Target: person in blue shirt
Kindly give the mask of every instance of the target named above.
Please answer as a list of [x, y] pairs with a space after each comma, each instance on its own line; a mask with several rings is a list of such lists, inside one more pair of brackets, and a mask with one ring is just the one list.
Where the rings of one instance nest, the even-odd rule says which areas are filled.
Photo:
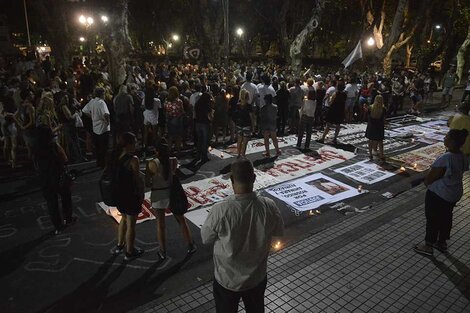
[[424, 181], [428, 189], [426, 193], [425, 202], [426, 230], [425, 243], [421, 244], [415, 245], [414, 250], [418, 253], [431, 256], [433, 255], [433, 248], [435, 248], [443, 253], [447, 253], [447, 241], [450, 237], [450, 233], [452, 225], [453, 209], [463, 194], [463, 175], [464, 171], [468, 170], [468, 161], [461, 149], [468, 135], [468, 131], [464, 129], [451, 129], [445, 137], [444, 143], [448, 151], [436, 159]]

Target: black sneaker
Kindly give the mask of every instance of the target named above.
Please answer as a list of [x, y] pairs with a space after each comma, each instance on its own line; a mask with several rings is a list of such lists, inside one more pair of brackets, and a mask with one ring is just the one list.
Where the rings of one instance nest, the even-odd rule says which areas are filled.
[[141, 256], [145, 251], [143, 249], [135, 248], [134, 249], [131, 253], [127, 253], [126, 251], [124, 259], [126, 261], [131, 261]]
[[192, 255], [190, 254], [194, 254], [197, 250], [198, 249], [196, 243], [194, 242], [188, 245], [188, 247], [187, 254]]
[[113, 248], [111, 250], [111, 254], [115, 255], [119, 255], [119, 254], [123, 253], [125, 245], [124, 244], [122, 245], [117, 245]]

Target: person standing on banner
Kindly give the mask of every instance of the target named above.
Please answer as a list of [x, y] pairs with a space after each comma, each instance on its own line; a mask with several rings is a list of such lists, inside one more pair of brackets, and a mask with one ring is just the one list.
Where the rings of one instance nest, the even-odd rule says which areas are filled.
[[301, 108], [301, 119], [299, 128], [297, 144], [296, 146], [300, 149], [303, 137], [304, 131], [306, 134], [305, 149], [309, 149], [311, 139], [312, 129], [314, 124], [316, 107], [316, 98], [315, 91], [316, 90], [312, 89], [308, 91], [307, 97], [304, 101]]
[[253, 82], [252, 84], [253, 73], [248, 71], [245, 76], [246, 80], [241, 86], [240, 89], [240, 99], [241, 97], [241, 90], [246, 90], [246, 91], [248, 95], [247, 104], [249, 104], [253, 109], [251, 113], [250, 114], [252, 130], [252, 133], [255, 134], [257, 126], [257, 117], [259, 113], [259, 105], [258, 107], [259, 100], [259, 96], [257, 87]]
[[461, 149], [467, 139], [468, 131], [464, 129], [460, 130], [455, 129], [451, 129], [444, 139], [444, 144], [448, 151], [436, 159], [432, 165], [430, 170], [423, 183], [428, 187], [426, 194], [425, 201], [426, 231], [425, 243], [414, 245], [415, 252], [425, 255], [432, 256], [434, 248], [443, 253], [448, 253], [447, 239], [449, 240], [452, 226], [453, 210], [456, 204], [461, 198], [463, 194], [463, 173], [468, 170], [468, 161]]
[[335, 132], [333, 142], [333, 144], [337, 144], [337, 139], [341, 126], [340, 124], [343, 123], [345, 115], [345, 105], [347, 96], [344, 91], [345, 87], [344, 81], [339, 81], [337, 85], [337, 89], [332, 96], [330, 102], [331, 103], [325, 117], [326, 123], [326, 127], [322, 136], [319, 142], [323, 143], [330, 130], [330, 128], [335, 127]]
[[251, 121], [251, 114], [253, 111], [252, 105], [247, 102], [249, 98], [248, 93], [245, 89], [242, 89], [240, 93], [240, 97], [235, 110], [233, 114], [236, 128], [237, 138], [237, 146], [238, 158], [245, 157], [248, 142], [252, 134]]
[[301, 80], [297, 78], [295, 81], [295, 85], [289, 89], [290, 96], [289, 97], [289, 133], [293, 134], [297, 133], [300, 120], [300, 115], [299, 110], [302, 105], [304, 97], [304, 92], [300, 86], [301, 84]]
[[262, 132], [264, 138], [265, 150], [264, 156], [270, 158], [269, 139], [272, 139], [276, 152], [276, 156], [282, 154], [279, 148], [276, 131], [276, 126], [278, 110], [277, 106], [273, 102], [273, 96], [270, 94], [266, 94], [263, 100], [264, 104], [260, 110], [260, 128]]
[[[176, 158], [170, 159], [169, 152], [169, 148], [166, 143], [160, 142], [156, 146], [155, 157], [147, 163], [146, 169], [145, 180], [146, 186], [151, 188], [151, 197], [152, 208], [157, 212], [157, 236], [160, 247], [158, 253], [159, 258], [163, 260], [167, 258], [165, 223], [165, 212], [170, 206], [170, 189], [172, 176], [176, 170], [176, 166], [177, 162]], [[198, 249], [192, 238], [192, 235], [186, 221], [184, 215], [173, 214], [181, 228], [185, 240], [188, 246], [187, 253], [192, 254]]]
[[252, 163], [246, 159], [241, 159], [233, 163], [231, 167], [231, 178], [234, 194], [214, 205], [201, 229], [201, 236], [204, 244], [213, 244], [214, 271], [213, 292], [217, 312], [237, 312], [240, 298], [243, 300], [246, 312], [264, 312], [264, 294], [267, 283], [267, 261], [273, 236], [283, 236], [284, 224], [280, 212], [273, 200], [258, 195], [252, 190], [256, 178]]
[[386, 110], [384, 107], [383, 97], [381, 95], [377, 95], [369, 111], [368, 116], [368, 121], [366, 130], [365, 137], [369, 139], [368, 144], [369, 158], [371, 162], [373, 159], [373, 150], [376, 151], [378, 150], [378, 156], [382, 163], [385, 161], [383, 144]]
[[140, 175], [139, 160], [135, 154], [136, 144], [136, 139], [134, 134], [127, 132], [120, 135], [117, 139], [118, 142], [116, 148], [112, 151], [107, 163], [107, 167], [113, 169], [116, 174], [115, 184], [117, 199], [117, 208], [121, 215], [121, 219], [118, 229], [118, 240], [117, 245], [112, 251], [113, 254], [120, 254], [125, 250], [125, 261], [130, 261], [141, 256], [145, 250], [134, 247], [135, 237], [135, 229], [137, 218], [142, 209], [142, 204], [144, 197], [144, 186], [143, 181]]
[[98, 167], [104, 168], [105, 164], [105, 160], [106, 152], [108, 148], [109, 141], [110, 127], [110, 114], [107, 106], [104, 100], [105, 90], [102, 88], [95, 88], [95, 98], [88, 102], [82, 110], [82, 113], [91, 116], [93, 128], [93, 138], [95, 149], [96, 159], [96, 163]]

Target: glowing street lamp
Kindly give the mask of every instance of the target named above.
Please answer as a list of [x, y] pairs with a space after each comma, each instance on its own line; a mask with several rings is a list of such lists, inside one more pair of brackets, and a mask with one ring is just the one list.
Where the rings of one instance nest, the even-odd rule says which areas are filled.
[[375, 41], [373, 37], [369, 37], [369, 39], [367, 41], [367, 45], [371, 47], [371, 46], [375, 45]]
[[91, 17], [87, 17], [86, 22], [87, 20], [87, 24], [92, 25], [94, 23], [94, 19]]
[[441, 25], [437, 24], [439, 25], [435, 25], [435, 29], [439, 30], [440, 28], [441, 30]]
[[109, 19], [106, 15], [102, 15], [101, 18], [101, 19], [103, 23], [107, 23], [109, 20]]
[[179, 35], [175, 34], [172, 36], [173, 41], [176, 41], [174, 42], [179, 41], [180, 38]]
[[86, 41], [84, 37], [79, 37], [79, 41], [81, 42], [85, 42]]
[[236, 31], [236, 33], [240, 38], [244, 33], [244, 32], [242, 28], [238, 28]]
[[82, 24], [86, 24], [87, 19], [86, 18], [84, 15], [80, 15], [79, 20], [80, 23]]

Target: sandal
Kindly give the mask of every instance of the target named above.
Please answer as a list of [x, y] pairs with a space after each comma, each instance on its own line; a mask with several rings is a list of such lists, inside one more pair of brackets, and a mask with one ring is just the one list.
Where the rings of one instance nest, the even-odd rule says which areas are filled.
[[419, 245], [421, 244], [416, 244], [413, 248], [414, 251], [420, 254], [428, 256], [433, 256], [433, 247], [425, 244]]
[[111, 250], [111, 254], [116, 255], [117, 255], [121, 254], [124, 250], [125, 245], [124, 244], [120, 245], [119, 244], [117, 245], [112, 249]]

